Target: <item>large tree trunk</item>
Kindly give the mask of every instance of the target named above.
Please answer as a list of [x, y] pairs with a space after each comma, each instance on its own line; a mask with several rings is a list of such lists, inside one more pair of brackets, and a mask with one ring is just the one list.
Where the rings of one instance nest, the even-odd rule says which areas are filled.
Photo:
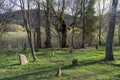
[[61, 29], [62, 27], [61, 31], [62, 37], [62, 46], [60, 47], [64, 48], [68, 47], [67, 34], [67, 26], [64, 20], [64, 16], [65, 4], [65, 0], [63, 0], [62, 3], [63, 3], [62, 7], [62, 11], [60, 17]]
[[41, 36], [40, 23], [40, 3], [38, 1], [37, 6], [38, 6], [37, 15], [37, 31], [36, 29], [37, 33], [37, 49], [40, 49], [41, 47]]
[[59, 42], [60, 45], [58, 46], [62, 47], [62, 44], [61, 33], [57, 30], [59, 41]]
[[112, 46], [113, 40], [115, 27], [115, 22], [116, 12], [117, 8], [118, 0], [113, 0], [112, 7], [111, 15], [109, 27], [109, 31], [107, 36], [106, 45], [106, 50], [105, 61], [109, 61], [114, 60]]
[[61, 30], [62, 34], [62, 46], [60, 47], [64, 48], [68, 47], [67, 34], [67, 27], [65, 21], [63, 21], [62, 24], [62, 32]]
[[50, 48], [51, 46], [51, 40], [50, 27], [50, 0], [46, 0], [47, 2], [47, 6], [46, 19], [47, 17], [46, 24], [46, 37], [45, 46], [46, 48]]

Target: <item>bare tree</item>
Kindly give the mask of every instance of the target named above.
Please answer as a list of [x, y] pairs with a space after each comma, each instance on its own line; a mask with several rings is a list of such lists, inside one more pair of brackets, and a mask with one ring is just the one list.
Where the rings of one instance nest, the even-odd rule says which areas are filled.
[[46, 0], [47, 6], [47, 10], [45, 11], [46, 17], [46, 36], [45, 47], [47, 48], [51, 47], [51, 37], [50, 28], [51, 24], [50, 19], [50, 0]]
[[[56, 19], [55, 20], [57, 21], [53, 22], [57, 25], [55, 25], [56, 27], [56, 29], [58, 33], [60, 45], [62, 48], [67, 47], [69, 46], [68, 41], [67, 34], [67, 30], [68, 30], [72, 29], [72, 33], [73, 33], [71, 40], [71, 44], [74, 48], [73, 40], [74, 32], [74, 26], [79, 23], [80, 19], [78, 18], [80, 18], [81, 10], [81, 4], [80, 6], [81, 2], [82, 1], [72, 0], [61, 0], [63, 1], [58, 1], [56, 2], [57, 6], [51, 5], [51, 8], [53, 12], [53, 14]], [[72, 13], [69, 15], [73, 15], [72, 16], [70, 19], [72, 20], [69, 20], [65, 18], [67, 16], [65, 14], [67, 13]], [[54, 8], [55, 6], [56, 8]], [[57, 8], [57, 10], [55, 9]]]
[[[21, 9], [24, 22], [25, 27], [27, 32], [28, 39], [30, 46], [33, 58], [34, 62], [35, 60], [36, 62], [37, 58], [35, 54], [34, 46], [33, 35], [33, 30], [31, 26], [30, 19], [30, 0], [26, 0], [26, 3], [25, 0], [19, 0]], [[27, 6], [27, 11], [26, 9]], [[26, 4], [28, 5], [25, 5]]]
[[[75, 47], [74, 42], [74, 35], [75, 37], [74, 33], [76, 32], [75, 27], [79, 27], [77, 26], [82, 24], [80, 23], [82, 18], [82, 14], [81, 16], [82, 12], [82, 0], [67, 0], [67, 6], [65, 6], [69, 9], [69, 13], [71, 13], [72, 19], [69, 25], [69, 27], [71, 27], [72, 28], [71, 33], [71, 45], [70, 43], [71, 47]], [[68, 21], [70, 21], [69, 19]]]
[[[98, 29], [99, 33], [98, 31], [98, 41], [97, 45], [100, 46], [102, 45], [102, 38], [101, 40], [102, 31], [103, 27], [107, 26], [109, 24], [105, 24], [108, 23], [106, 19], [107, 19], [107, 15], [106, 17], [105, 14], [106, 10], [111, 6], [107, 3], [107, 0], [97, 0], [96, 3], [97, 10], [96, 10], [98, 17], [98, 23], [99, 21]], [[106, 5], [107, 4], [109, 5]], [[105, 17], [104, 18], [104, 16], [105, 16]]]
[[12, 16], [12, 9], [14, 6], [15, 5], [8, 4], [5, 0], [1, 0], [0, 3], [0, 35], [1, 37], [3, 32], [4, 33], [6, 31], [7, 25], [8, 24], [11, 22]]
[[115, 21], [117, 20], [115, 20], [117, 8], [118, 0], [113, 0], [112, 5], [111, 15], [109, 16], [111, 16], [110, 20], [109, 24], [110, 22], [109, 27], [109, 31], [107, 36], [106, 45], [106, 52], [105, 59], [103, 60], [108, 61], [114, 60], [112, 46], [113, 40], [115, 27]]
[[37, 26], [36, 30], [37, 34], [37, 42], [36, 46], [37, 44], [37, 49], [40, 49], [41, 47], [41, 29], [40, 28], [41, 22], [40, 21], [41, 15], [40, 11], [41, 13], [40, 6], [40, 0], [36, 0], [37, 6], [37, 21], [36, 26]]
[[[57, 15], [57, 13], [55, 9], [54, 10], [53, 5], [50, 5], [55, 17], [56, 17], [59, 22], [60, 26], [60, 28], [56, 27], [57, 31], [60, 32], [59, 36], [61, 33], [62, 38], [61, 36], [60, 45], [62, 48], [68, 47], [67, 34], [67, 26], [65, 21], [64, 18], [65, 4], [65, 0], [62, 0], [62, 4], [61, 11], [59, 9], [60, 9], [58, 5], [58, 12], [59, 11], [60, 11]], [[59, 1], [58, 3], [60, 3]], [[59, 13], [60, 13], [60, 14], [59, 15]]]

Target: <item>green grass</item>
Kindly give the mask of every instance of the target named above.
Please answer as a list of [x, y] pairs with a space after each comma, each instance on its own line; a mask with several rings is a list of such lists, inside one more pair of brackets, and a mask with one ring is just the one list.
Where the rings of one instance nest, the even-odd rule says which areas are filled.
[[[68, 52], [70, 51], [60, 50], [55, 49], [55, 54], [54, 56], [52, 55], [50, 50], [48, 49], [43, 49], [39, 51], [41, 52], [36, 52], [36, 54], [39, 59], [39, 61], [37, 62], [33, 62], [32, 60], [32, 56], [29, 57], [30, 52], [29, 50], [25, 51], [0, 51], [0, 80], [119, 80], [120, 78], [120, 47], [115, 47], [114, 49], [114, 53], [115, 61], [110, 63], [101, 63], [101, 61], [100, 60], [104, 58], [105, 53], [105, 49], [103, 48], [97, 50], [93, 48], [80, 49], [76, 49], [71, 53]], [[19, 65], [19, 61], [18, 54], [21, 54], [19, 53], [24, 53], [26, 56], [29, 62], [29, 64], [25, 65]], [[59, 67], [61, 67], [62, 71], [62, 75], [60, 77], [56, 76], [56, 69]], [[74, 67], [71, 65], [72, 61], [72, 59], [78, 59], [79, 63], [79, 65]]]

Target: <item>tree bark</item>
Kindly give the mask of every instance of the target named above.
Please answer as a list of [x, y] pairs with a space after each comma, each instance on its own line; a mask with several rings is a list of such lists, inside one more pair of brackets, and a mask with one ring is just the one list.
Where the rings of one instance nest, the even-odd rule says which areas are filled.
[[64, 48], [68, 47], [67, 34], [67, 27], [65, 21], [63, 21], [62, 26], [62, 48]]
[[118, 42], [119, 40], [118, 44], [120, 47], [120, 25], [119, 23], [118, 30], [118, 40], [119, 38]]
[[68, 47], [67, 34], [67, 26], [64, 20], [64, 16], [65, 4], [65, 0], [62, 1], [63, 4], [61, 13], [60, 18], [61, 25], [62, 29], [61, 28], [62, 40], [62, 46], [60, 47], [64, 48]]
[[106, 45], [106, 50], [105, 61], [109, 61], [114, 60], [112, 46], [113, 40], [115, 27], [115, 21], [117, 20], [115, 20], [117, 8], [118, 0], [113, 0], [112, 7], [111, 15], [109, 27], [109, 31], [107, 36]]
[[40, 11], [40, 3], [38, 1], [37, 3], [38, 8], [37, 13], [37, 31], [36, 29], [37, 33], [37, 49], [40, 49], [41, 47], [41, 35], [40, 22], [40, 16], [41, 18]]
[[28, 32], [27, 31], [28, 36], [28, 40], [30, 45], [31, 50], [33, 59], [35, 62], [37, 59], [37, 58], [35, 54], [34, 45], [33, 36], [32, 31]]
[[71, 47], [75, 48], [74, 41], [74, 37], [75, 31], [73, 26], [72, 29], [73, 30], [72, 33], [71, 37], [72, 35], [71, 40]]
[[99, 28], [98, 41], [99, 39], [98, 46], [101, 46], [102, 42], [101, 41], [101, 35], [102, 31], [101, 33], [102, 25], [101, 19], [102, 19], [100, 15], [100, 19]]
[[86, 1], [87, 0], [83, 0], [83, 1], [82, 5], [83, 4], [82, 8], [83, 6], [82, 12], [83, 18], [83, 22], [82, 35], [82, 44], [81, 48], [85, 48], [85, 21], [86, 23], [85, 14], [85, 9], [86, 3], [85, 5]]
[[47, 4], [47, 8], [46, 17], [47, 18], [46, 23], [46, 37], [45, 46], [46, 48], [50, 48], [51, 46], [51, 40], [50, 27], [50, 0], [46, 0]]

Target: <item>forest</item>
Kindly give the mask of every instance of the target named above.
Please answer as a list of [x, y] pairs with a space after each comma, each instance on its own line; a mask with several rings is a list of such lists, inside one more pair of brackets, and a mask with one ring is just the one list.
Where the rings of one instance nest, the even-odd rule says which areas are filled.
[[119, 9], [120, 5], [119, 0], [0, 0], [0, 80], [119, 80], [120, 78], [119, 70], [120, 64], [120, 13]]

